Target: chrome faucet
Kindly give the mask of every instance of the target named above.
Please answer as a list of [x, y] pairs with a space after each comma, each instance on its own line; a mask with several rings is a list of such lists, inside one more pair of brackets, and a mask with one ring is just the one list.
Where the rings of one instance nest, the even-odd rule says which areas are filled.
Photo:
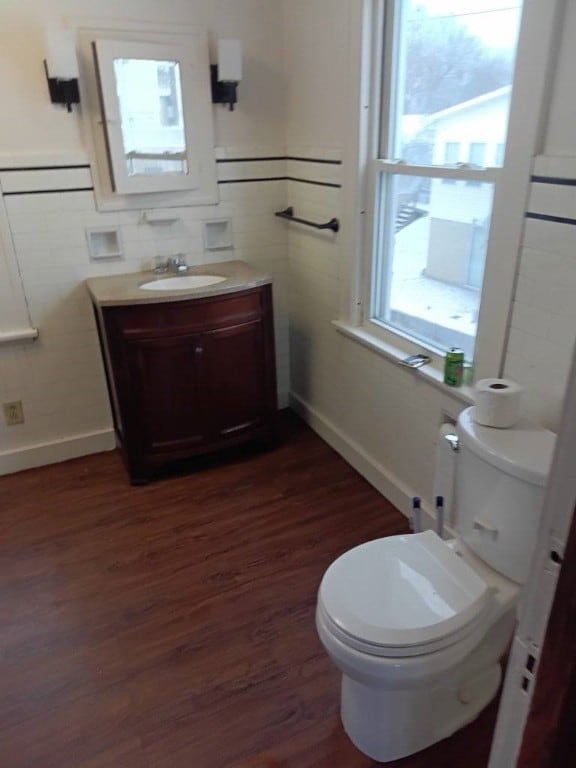
[[169, 270], [178, 274], [184, 273], [188, 271], [189, 267], [183, 254], [177, 254], [174, 256], [170, 257], [168, 262]]

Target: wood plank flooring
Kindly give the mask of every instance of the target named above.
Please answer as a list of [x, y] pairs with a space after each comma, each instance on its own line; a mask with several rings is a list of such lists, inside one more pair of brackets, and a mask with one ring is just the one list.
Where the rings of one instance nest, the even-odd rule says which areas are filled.
[[[339, 677], [317, 639], [314, 624], [316, 590], [324, 570], [339, 553], [367, 539], [407, 531], [406, 520], [294, 415], [282, 414], [280, 443], [268, 453], [239, 449], [224, 460], [205, 460], [194, 473], [163, 478], [145, 487], [131, 487], [117, 453], [103, 454], [0, 478], [0, 767], [11, 768], [362, 768], [376, 764], [356, 751], [343, 733], [338, 717]], [[482, 768], [486, 765], [495, 714], [494, 704], [477, 721], [457, 735], [413, 757], [390, 764], [404, 768]]]

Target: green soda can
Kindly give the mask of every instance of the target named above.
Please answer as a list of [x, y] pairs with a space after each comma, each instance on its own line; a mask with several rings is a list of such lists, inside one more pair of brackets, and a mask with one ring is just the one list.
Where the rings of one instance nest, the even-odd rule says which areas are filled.
[[464, 352], [460, 348], [453, 347], [445, 354], [444, 377], [444, 383], [450, 386], [458, 387], [463, 384]]

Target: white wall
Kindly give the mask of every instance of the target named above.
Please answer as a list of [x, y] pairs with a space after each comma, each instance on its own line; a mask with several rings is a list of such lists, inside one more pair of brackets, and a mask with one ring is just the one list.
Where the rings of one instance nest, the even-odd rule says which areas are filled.
[[[373, 351], [339, 334], [330, 322], [340, 315], [339, 295], [349, 294], [353, 255], [352, 234], [343, 230], [336, 239], [293, 228], [289, 238], [292, 390], [294, 401], [325, 437], [406, 510], [409, 496], [416, 493], [430, 501], [433, 493], [434, 458], [437, 430], [446, 413], [455, 415], [463, 405], [446, 389], [439, 388]], [[343, 190], [288, 188], [288, 201], [303, 210], [329, 216], [347, 213], [356, 203], [350, 158], [354, 158], [354, 137], [349, 116], [355, 112], [353, 81], [359, 76], [354, 63], [349, 21], [359, 4], [344, 0], [311, 0], [296, 2], [285, 0], [286, 68], [289, 85], [287, 136], [312, 155], [337, 151], [346, 160], [340, 179], [344, 185]], [[529, 220], [527, 224], [505, 372], [526, 386], [525, 410], [531, 417], [553, 428], [559, 423], [561, 401], [575, 334], [576, 257], [576, 226]], [[571, 3], [570, 18], [560, 59], [558, 81], [548, 132], [548, 141], [572, 155], [576, 146], [572, 119], [565, 123], [574, 106], [574, 89], [570, 84], [575, 61], [570, 42], [576, 38], [576, 6]], [[565, 187], [552, 193], [551, 208], [576, 219], [576, 188]], [[332, 98], [327, 101], [326, 90], [332, 84]]]
[[[41, 326], [41, 340], [34, 344], [0, 348], [0, 400], [23, 399], [27, 420], [22, 427], [0, 427], [0, 458], [5, 470], [25, 465], [30, 448], [45, 442], [55, 456], [54, 441], [82, 440], [84, 435], [110, 431], [110, 418], [90, 309], [81, 282], [88, 275], [112, 271], [88, 262], [83, 228], [109, 221], [122, 227], [128, 259], [117, 266], [120, 271], [140, 269], [160, 249], [188, 250], [194, 262], [205, 259], [198, 230], [200, 217], [233, 215], [236, 241], [235, 257], [244, 257], [272, 271], [276, 279], [277, 327], [281, 389], [287, 389], [287, 242], [288, 246], [293, 399], [318, 428], [402, 507], [413, 492], [431, 498], [437, 429], [446, 414], [454, 416], [466, 402], [341, 334], [333, 327], [350, 292], [354, 258], [350, 211], [357, 203], [353, 183], [355, 84], [358, 77], [353, 24], [359, 4], [350, 0], [267, 0], [183, 1], [132, 0], [121, 7], [124, 17], [207, 26], [212, 46], [217, 36], [238, 36], [243, 40], [246, 66], [237, 111], [216, 110], [216, 140], [222, 157], [297, 156], [304, 160], [219, 164], [219, 179], [289, 175], [295, 181], [221, 185], [222, 203], [211, 210], [189, 209], [176, 229], [151, 231], [138, 225], [135, 214], [96, 214], [91, 193], [62, 193], [7, 197], [10, 221], [34, 322]], [[572, 224], [529, 219], [526, 228], [505, 371], [527, 387], [526, 410], [552, 428], [558, 423], [560, 402], [576, 326], [573, 309], [576, 275], [573, 257], [576, 229]], [[61, 157], [71, 162], [86, 157], [78, 114], [70, 115], [48, 103], [42, 67], [42, 26], [67, 15], [113, 17], [118, 11], [111, 0], [93, 6], [68, 0], [9, 0], [0, 10], [0, 62], [3, 68], [3, 119], [0, 123], [0, 144], [6, 151], [1, 167], [41, 155]], [[536, 173], [576, 178], [569, 161], [576, 155], [572, 127], [576, 105], [571, 79], [573, 57], [570, 42], [576, 34], [576, 9], [569, 4], [542, 157], [537, 160]], [[576, 219], [574, 187], [535, 182], [529, 206], [534, 213], [550, 213]], [[289, 202], [299, 214], [319, 220], [339, 216], [345, 225], [338, 236], [279, 222], [271, 213]]]
[[530, 413], [544, 423], [556, 428], [560, 420], [562, 403], [576, 336], [576, 175], [576, 93], [574, 86], [576, 23], [576, 3], [565, 3], [563, 17], [559, 20], [560, 36], [557, 48], [557, 59], [550, 87], [550, 103], [547, 107], [540, 153], [535, 159], [533, 169], [534, 177], [547, 181], [532, 181], [527, 206], [527, 213], [565, 219], [561, 221], [526, 218], [507, 354], [505, 374], [522, 382], [527, 389], [526, 405]]
[[286, 111], [286, 134], [288, 147], [294, 149], [299, 147], [323, 150], [329, 148], [338, 150], [342, 149], [343, 123], [346, 119], [346, 107], [348, 96], [349, 61], [350, 51], [348, 43], [350, 4], [349, 0], [333, 0], [326, 2], [294, 0], [290, 2], [283, 1], [286, 61], [285, 74], [287, 92]]
[[[241, 258], [273, 274], [280, 402], [287, 402], [288, 358], [286, 291], [286, 235], [284, 225], [272, 213], [285, 206], [285, 181], [226, 183], [237, 179], [284, 177], [284, 161], [249, 162], [245, 159], [284, 155], [284, 79], [281, 54], [282, 20], [280, 4], [262, 0], [226, 0], [222, 2], [177, 0], [129, 0], [121, 4], [107, 0], [95, 4], [73, 0], [7, 0], [0, 9], [0, 63], [3, 68], [2, 89], [3, 117], [0, 123], [0, 188], [4, 193], [10, 231], [33, 324], [41, 329], [38, 342], [0, 346], [0, 402], [23, 400], [25, 424], [7, 427], [0, 418], [0, 474], [113, 446], [111, 417], [92, 311], [83, 282], [88, 276], [147, 269], [156, 254], [187, 253], [190, 263]], [[218, 163], [220, 205], [177, 209], [180, 221], [170, 225], [140, 224], [138, 212], [101, 213], [96, 211], [89, 167], [72, 169], [65, 166], [88, 163], [81, 125], [81, 107], [71, 115], [49, 102], [43, 68], [43, 29], [46, 24], [60, 24], [65, 16], [115, 19], [119, 13], [125, 18], [206, 28], [211, 46], [218, 37], [237, 37], [243, 41], [245, 79], [239, 87], [239, 103], [234, 113], [221, 106], [215, 107], [217, 157], [221, 160], [241, 157], [245, 161]], [[87, 258], [86, 227], [117, 226], [123, 239], [124, 260], [112, 263], [94, 263]], [[201, 219], [231, 217], [235, 244], [234, 251], [204, 252]], [[59, 165], [56, 171], [26, 171], [26, 166]]]
[[282, 35], [279, 2], [267, 0], [171, 0], [165, 3], [158, 0], [99, 0], [96, 4], [85, 0], [3, 0], [0, 9], [0, 63], [2, 74], [3, 119], [0, 123], [0, 153], [68, 152], [83, 151], [83, 144], [79, 120], [52, 106], [47, 98], [43, 66], [44, 50], [44, 28], [80, 18], [99, 19], [128, 19], [133, 21], [184, 24], [208, 31], [211, 51], [215, 49], [215, 41], [221, 37], [236, 37], [242, 40], [244, 47], [244, 79], [240, 87], [240, 103], [233, 115], [222, 108], [216, 112], [216, 146], [259, 146], [284, 136], [284, 78], [280, 54]]
[[[347, 294], [353, 254], [350, 227], [345, 227], [338, 236], [293, 226], [289, 232], [291, 389], [295, 406], [308, 417], [313, 426], [399, 506], [406, 511], [410, 494], [418, 493], [431, 499], [433, 483], [436, 434], [446, 412], [454, 417], [464, 404], [410, 372], [339, 333], [331, 323], [341, 315], [341, 296]], [[342, 166], [332, 166], [331, 181], [341, 184], [342, 188], [288, 184], [288, 201], [303, 215], [319, 221], [338, 216], [348, 223], [346, 206], [352, 202], [346, 195], [352, 181], [350, 166], [354, 151], [351, 119], [355, 110], [353, 81], [359, 75], [352, 67], [354, 42], [350, 37], [355, 4], [348, 0], [309, 0], [298, 2], [284, 2], [286, 71], [288, 83], [287, 121], [288, 151], [316, 159], [344, 159]]]

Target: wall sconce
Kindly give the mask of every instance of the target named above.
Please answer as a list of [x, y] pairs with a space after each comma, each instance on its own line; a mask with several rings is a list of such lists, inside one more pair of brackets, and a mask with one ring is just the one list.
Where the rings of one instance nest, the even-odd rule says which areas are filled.
[[47, 29], [45, 33], [46, 57], [44, 65], [51, 103], [65, 105], [68, 112], [72, 112], [72, 104], [80, 104], [80, 96], [78, 82], [78, 67], [75, 46], [75, 33], [71, 29]]
[[239, 40], [223, 39], [217, 42], [217, 53], [218, 61], [217, 65], [211, 65], [212, 102], [219, 104], [228, 104], [230, 112], [234, 110], [234, 105], [237, 101], [237, 86], [242, 77], [242, 67], [241, 44]]

